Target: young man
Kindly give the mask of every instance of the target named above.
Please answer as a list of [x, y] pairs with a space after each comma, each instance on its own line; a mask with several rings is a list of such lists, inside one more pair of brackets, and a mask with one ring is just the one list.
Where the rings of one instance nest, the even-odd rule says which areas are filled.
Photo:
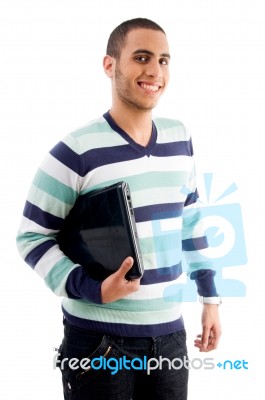
[[[66, 137], [52, 149], [36, 174], [25, 206], [23, 218], [17, 239], [18, 248], [24, 260], [31, 265], [55, 294], [63, 297], [64, 335], [57, 362], [62, 372], [65, 399], [137, 400], [146, 398], [172, 400], [187, 400], [188, 373], [187, 362], [186, 333], [180, 307], [180, 298], [167, 288], [176, 288], [182, 271], [181, 264], [182, 253], [186, 256], [189, 266], [188, 276], [196, 282], [199, 295], [203, 297], [202, 326], [202, 332], [195, 340], [195, 345], [200, 351], [207, 352], [216, 349], [221, 332], [218, 311], [219, 297], [214, 286], [214, 272], [210, 263], [200, 258], [199, 250], [207, 247], [207, 239], [196, 228], [200, 212], [195, 211], [198, 199], [195, 180], [193, 155], [191, 139], [180, 121], [152, 117], [152, 111], [168, 85], [170, 56], [166, 33], [156, 23], [147, 19], [138, 18], [121, 23], [111, 34], [103, 62], [104, 70], [112, 85], [112, 104], [110, 110], [97, 119]], [[127, 282], [125, 275], [134, 263], [131, 257], [126, 258], [118, 270], [103, 281], [94, 280], [82, 265], [75, 264], [62, 253], [56, 241], [57, 234], [78, 197], [96, 188], [104, 187], [122, 180], [127, 181], [130, 186], [144, 268], [143, 278]]]

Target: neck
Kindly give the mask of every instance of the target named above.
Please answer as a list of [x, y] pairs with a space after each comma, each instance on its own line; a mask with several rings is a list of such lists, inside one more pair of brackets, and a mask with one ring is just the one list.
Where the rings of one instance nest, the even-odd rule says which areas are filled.
[[118, 126], [122, 129], [137, 143], [143, 146], [145, 146], [149, 143], [151, 135], [152, 129], [152, 111], [142, 111], [134, 109], [130, 109], [126, 107], [126, 109], [119, 109], [118, 107], [112, 106], [110, 110], [110, 114]]

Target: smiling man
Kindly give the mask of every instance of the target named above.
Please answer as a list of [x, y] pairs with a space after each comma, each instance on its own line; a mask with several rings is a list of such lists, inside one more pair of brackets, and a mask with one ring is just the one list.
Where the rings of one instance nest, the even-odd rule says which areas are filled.
[[[152, 111], [167, 87], [169, 80], [170, 53], [167, 38], [163, 29], [153, 21], [143, 18], [137, 18], [121, 23], [110, 35], [103, 63], [104, 71], [111, 82], [112, 94], [112, 104], [108, 111], [82, 128], [68, 135], [51, 150], [37, 172], [27, 199], [20, 228], [17, 237], [18, 248], [24, 260], [42, 277], [49, 288], [57, 295], [62, 297], [62, 308], [64, 319], [64, 336], [56, 359], [62, 373], [64, 396], [67, 400], [93, 399], [98, 400], [137, 400], [149, 398], [159, 400], [187, 400], [188, 378], [186, 334], [181, 308], [181, 293], [171, 291], [179, 284], [182, 273], [181, 259], [185, 256], [189, 265], [188, 276], [196, 282], [198, 293], [202, 298], [202, 331], [195, 340], [195, 346], [202, 352], [212, 351], [217, 347], [221, 331], [218, 312], [219, 297], [214, 284], [214, 271], [211, 263], [200, 256], [200, 249], [207, 249], [207, 240], [199, 229], [200, 214], [197, 208], [198, 200], [191, 138], [182, 123], [175, 119], [153, 118]], [[66, 218], [78, 197], [97, 188], [101, 188], [122, 180], [128, 182], [130, 187], [144, 269], [142, 278], [129, 281], [125, 278], [134, 261], [131, 257], [127, 257], [117, 271], [102, 281], [95, 280], [90, 274], [91, 268], [97, 268], [96, 264], [91, 263], [90, 270], [70, 260], [61, 250], [57, 242], [57, 236]]]

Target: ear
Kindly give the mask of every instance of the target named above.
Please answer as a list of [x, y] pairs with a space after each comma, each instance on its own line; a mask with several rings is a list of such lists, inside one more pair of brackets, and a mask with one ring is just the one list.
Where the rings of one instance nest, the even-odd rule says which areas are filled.
[[103, 67], [106, 74], [109, 78], [112, 78], [114, 76], [115, 66], [115, 59], [112, 57], [108, 55], [106, 55], [103, 60]]

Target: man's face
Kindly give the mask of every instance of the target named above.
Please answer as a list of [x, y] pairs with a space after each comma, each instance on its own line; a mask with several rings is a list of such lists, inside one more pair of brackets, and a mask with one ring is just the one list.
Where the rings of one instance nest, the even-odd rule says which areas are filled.
[[137, 29], [128, 33], [126, 40], [125, 45], [121, 50], [120, 59], [116, 61], [113, 79], [114, 99], [116, 98], [128, 107], [142, 111], [150, 111], [155, 107], [160, 97], [166, 88], [169, 78], [169, 51], [166, 37], [163, 32], [147, 29]]

